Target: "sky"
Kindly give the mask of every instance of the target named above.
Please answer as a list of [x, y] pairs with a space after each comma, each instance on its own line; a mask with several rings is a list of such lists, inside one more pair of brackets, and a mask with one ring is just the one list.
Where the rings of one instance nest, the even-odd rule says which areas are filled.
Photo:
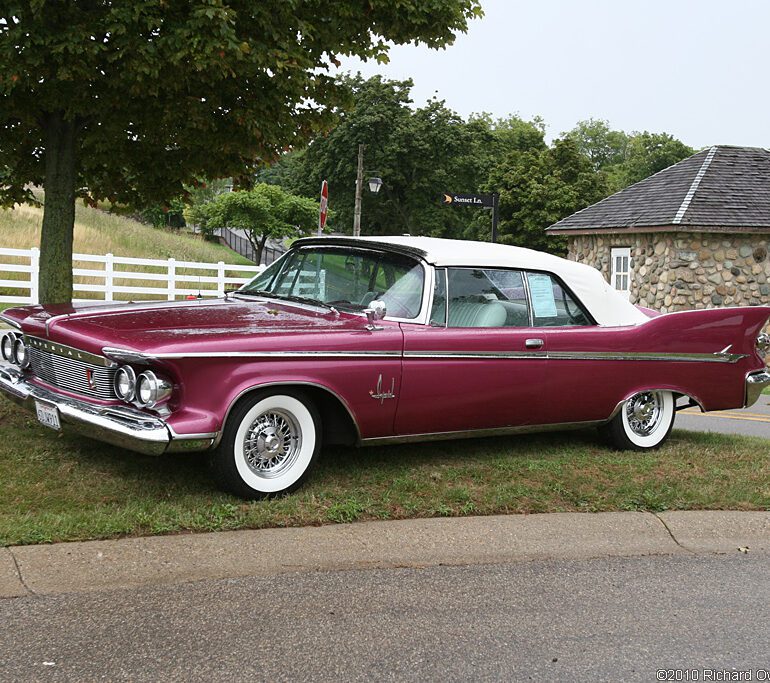
[[401, 80], [411, 78], [414, 82], [412, 96], [417, 107], [434, 95], [464, 117], [475, 112], [487, 112], [498, 118], [516, 114], [527, 120], [539, 115], [545, 120], [549, 140], [572, 128], [578, 121], [590, 118], [606, 119], [614, 130], [668, 132], [696, 149], [716, 144], [770, 147], [770, 0], [480, 0], [486, 16], [471, 23], [467, 34], [459, 34], [454, 44], [438, 52], [422, 46], [393, 46], [389, 65], [345, 59], [340, 70]]

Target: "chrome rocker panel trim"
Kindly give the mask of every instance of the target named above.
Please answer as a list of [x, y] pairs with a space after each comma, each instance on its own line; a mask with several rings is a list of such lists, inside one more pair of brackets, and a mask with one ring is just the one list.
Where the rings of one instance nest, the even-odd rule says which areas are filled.
[[510, 435], [533, 433], [543, 433], [551, 431], [565, 431], [596, 427], [606, 423], [608, 420], [596, 420], [579, 422], [532, 425], [525, 425], [444, 432], [414, 434], [360, 439], [359, 446], [374, 446], [392, 444], [473, 438], [479, 438]]
[[18, 370], [5, 366], [0, 366], [0, 392], [11, 400], [34, 414], [36, 401], [58, 408], [62, 430], [72, 431], [109, 444], [147, 455], [160, 455], [166, 452], [205, 450], [213, 444], [217, 434], [203, 434], [177, 435], [162, 419], [148, 415], [128, 406], [105, 406], [75, 399], [27, 382]]

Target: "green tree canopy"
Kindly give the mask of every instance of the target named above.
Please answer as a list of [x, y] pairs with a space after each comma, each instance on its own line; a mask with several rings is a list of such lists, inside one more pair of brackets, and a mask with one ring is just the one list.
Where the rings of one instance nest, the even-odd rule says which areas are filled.
[[634, 132], [630, 134], [612, 129], [606, 120], [589, 119], [580, 122], [570, 131], [561, 135], [573, 140], [581, 153], [590, 161], [595, 169], [604, 171], [607, 175], [609, 192], [616, 192], [692, 155], [696, 151], [669, 134], [665, 133]]
[[545, 228], [559, 220], [605, 197], [607, 193], [606, 176], [594, 169], [588, 158], [581, 153], [575, 141], [569, 137], [554, 141], [552, 146], [541, 150], [513, 151], [501, 160], [490, 175], [489, 190], [496, 189], [500, 194], [500, 242], [557, 253], [565, 251], [564, 239], [550, 237], [544, 232]]
[[387, 44], [417, 41], [434, 48], [446, 45], [481, 11], [478, 0], [367, 0], [315, 0], [306, 3], [295, 0], [217, 0], [109, 2], [105, 0], [11, 0], [0, 11], [0, 202], [7, 205], [31, 199], [29, 184], [45, 187], [45, 204], [41, 245], [41, 300], [52, 303], [71, 299], [70, 261], [76, 195], [93, 200], [104, 198], [137, 206], [170, 200], [198, 177], [249, 176], [257, 166], [329, 126], [339, 106], [345, 102], [345, 89], [328, 75], [339, 54], [387, 60]]
[[619, 169], [619, 184], [624, 187], [640, 181], [694, 154], [695, 150], [667, 133], [650, 133], [645, 131], [631, 136], [629, 140], [627, 159]]
[[363, 196], [362, 234], [391, 234], [406, 233], [450, 237], [465, 237], [475, 220], [483, 220], [489, 233], [490, 219], [488, 213], [480, 218], [476, 209], [450, 208], [440, 205], [440, 196], [445, 192], [476, 193], [485, 184], [496, 159], [510, 149], [545, 149], [543, 122], [526, 122], [516, 117], [496, 121], [487, 115], [473, 116], [466, 122], [441, 101], [433, 100], [414, 110], [410, 105], [411, 81], [390, 81], [375, 77], [364, 81], [360, 76], [350, 80], [354, 106], [341, 116], [339, 124], [327, 135], [319, 136], [307, 149], [285, 156], [277, 166], [259, 174], [260, 180], [279, 183], [299, 193], [316, 197], [323, 179], [329, 180], [330, 206], [335, 209], [334, 231], [347, 232], [352, 230], [358, 145], [365, 144], [365, 169], [367, 176], [379, 175], [385, 183], [376, 197], [365, 191]]
[[287, 237], [298, 237], [310, 233], [317, 224], [319, 205], [310, 199], [293, 195], [276, 186], [260, 183], [250, 190], [242, 190], [221, 193], [208, 202], [189, 206], [185, 211], [185, 217], [189, 221], [200, 226], [204, 233], [211, 233], [215, 228], [224, 227], [243, 230], [246, 234], [255, 251], [257, 264], [261, 262], [262, 252], [268, 239], [279, 239]]
[[574, 140], [580, 152], [587, 157], [595, 169], [599, 170], [624, 163], [627, 157], [629, 137], [625, 132], [611, 129], [608, 121], [599, 119], [589, 119], [578, 122], [572, 130], [561, 135]]

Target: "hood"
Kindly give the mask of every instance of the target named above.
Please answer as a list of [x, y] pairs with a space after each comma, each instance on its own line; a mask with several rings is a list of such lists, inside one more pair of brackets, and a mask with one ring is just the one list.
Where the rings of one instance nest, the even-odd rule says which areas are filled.
[[25, 333], [49, 339], [100, 355], [104, 346], [112, 346], [134, 350], [160, 352], [199, 349], [203, 343], [211, 350], [221, 345], [231, 348], [245, 343], [261, 346], [278, 337], [302, 335], [327, 335], [339, 332], [365, 331], [366, 319], [354, 314], [333, 312], [323, 308], [260, 298], [249, 300], [231, 298], [227, 299], [169, 302], [147, 302], [140, 304], [115, 304], [81, 307], [64, 306], [28, 307], [6, 311], [6, 316], [21, 324]]

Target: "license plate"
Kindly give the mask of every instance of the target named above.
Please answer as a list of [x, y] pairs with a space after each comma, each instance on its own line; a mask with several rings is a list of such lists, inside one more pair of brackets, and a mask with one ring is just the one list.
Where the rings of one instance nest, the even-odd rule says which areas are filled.
[[50, 406], [36, 401], [35, 403], [37, 416], [40, 423], [55, 430], [60, 430], [61, 428], [58, 409], [54, 406]]

